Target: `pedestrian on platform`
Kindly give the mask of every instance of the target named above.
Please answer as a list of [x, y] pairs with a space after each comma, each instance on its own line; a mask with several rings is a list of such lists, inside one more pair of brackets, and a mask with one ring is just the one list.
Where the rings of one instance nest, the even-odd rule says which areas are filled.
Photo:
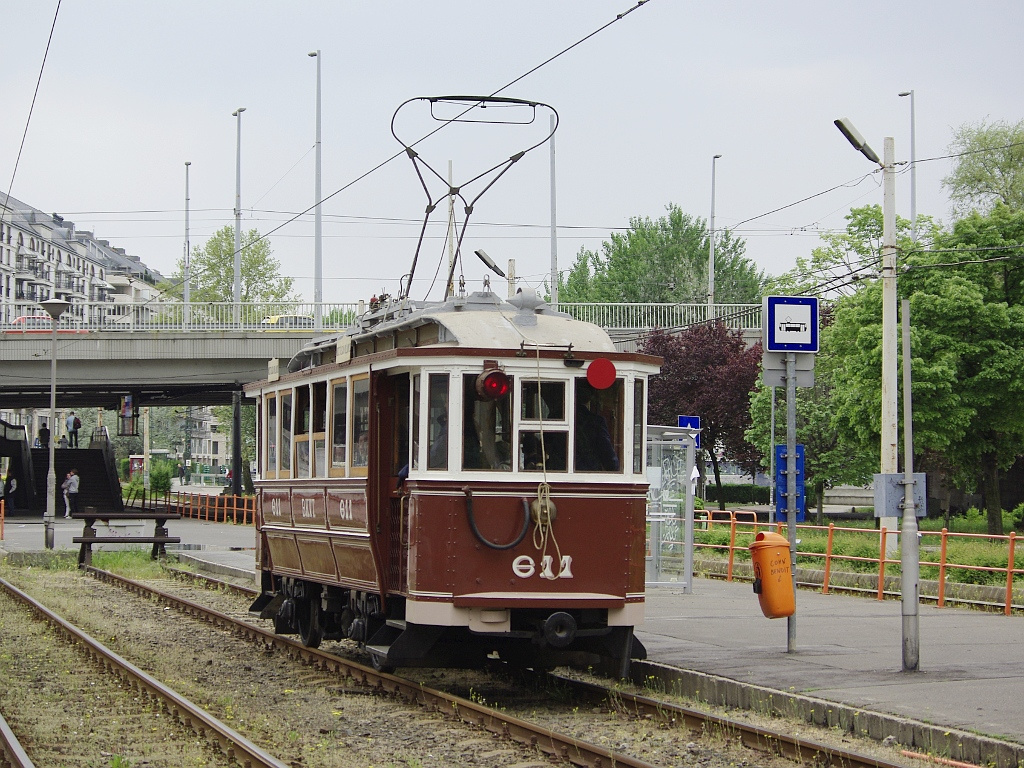
[[6, 514], [14, 514], [16, 510], [16, 494], [18, 486], [16, 477], [9, 471], [4, 484], [4, 495], [6, 506]]
[[67, 492], [69, 512], [69, 516], [77, 515], [78, 511], [78, 498], [80, 483], [80, 478], [77, 469], [72, 468], [69, 473]]
[[65, 506], [65, 518], [70, 518], [71, 514], [71, 507], [68, 490], [71, 483], [72, 473], [68, 472], [64, 480], [61, 485], [62, 493]]
[[66, 423], [69, 441], [69, 447], [74, 448], [79, 448], [79, 440], [78, 433], [81, 426], [81, 420], [76, 416], [74, 411], [71, 411], [66, 419]]
[[49, 428], [44, 425], [38, 430], [39, 447], [44, 448], [48, 448], [51, 434]]

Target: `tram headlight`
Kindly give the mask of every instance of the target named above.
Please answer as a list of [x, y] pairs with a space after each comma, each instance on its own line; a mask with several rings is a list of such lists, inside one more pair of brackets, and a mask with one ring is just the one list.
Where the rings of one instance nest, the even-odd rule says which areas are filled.
[[509, 394], [511, 388], [508, 376], [499, 369], [495, 368], [484, 371], [477, 377], [475, 387], [477, 395], [483, 400], [496, 401], [503, 398]]

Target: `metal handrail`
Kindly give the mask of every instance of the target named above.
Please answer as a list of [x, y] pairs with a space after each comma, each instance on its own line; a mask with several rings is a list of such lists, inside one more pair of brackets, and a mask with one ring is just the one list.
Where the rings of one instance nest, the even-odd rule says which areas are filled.
[[[212, 332], [235, 331], [284, 331], [313, 334], [318, 305], [314, 302], [242, 302], [236, 321], [235, 302], [192, 302], [187, 305], [179, 301], [155, 302], [82, 301], [74, 303], [58, 325], [58, 329], [112, 332], [125, 331]], [[647, 330], [652, 328], [678, 330], [714, 319], [734, 330], [752, 330], [761, 328], [761, 304], [719, 304], [710, 308], [705, 304], [644, 303], [559, 303], [558, 309], [580, 320], [593, 323], [611, 331]], [[332, 332], [346, 329], [365, 308], [364, 302], [324, 303], [318, 306], [322, 330]], [[18, 316], [38, 314], [38, 309], [31, 301], [0, 305], [0, 331], [18, 330], [11, 322]], [[298, 317], [305, 321], [302, 328], [289, 323], [278, 325], [266, 321], [276, 316]]]

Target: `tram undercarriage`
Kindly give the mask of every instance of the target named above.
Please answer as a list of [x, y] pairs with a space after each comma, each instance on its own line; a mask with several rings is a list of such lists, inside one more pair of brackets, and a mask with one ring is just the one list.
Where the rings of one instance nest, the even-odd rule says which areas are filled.
[[304, 646], [316, 648], [325, 640], [354, 640], [369, 656], [374, 668], [387, 672], [399, 667], [431, 667], [478, 668], [497, 660], [516, 666], [543, 669], [565, 666], [591, 669], [610, 676], [627, 678], [631, 659], [646, 659], [646, 648], [633, 634], [633, 627], [607, 626], [605, 612], [592, 609], [562, 610], [512, 609], [511, 631], [499, 633], [478, 632], [462, 626], [416, 624], [405, 621], [405, 600], [399, 596], [389, 596], [387, 613], [382, 610], [379, 595], [264, 573], [264, 591], [251, 606], [249, 612], [274, 621], [275, 633], [298, 634]]

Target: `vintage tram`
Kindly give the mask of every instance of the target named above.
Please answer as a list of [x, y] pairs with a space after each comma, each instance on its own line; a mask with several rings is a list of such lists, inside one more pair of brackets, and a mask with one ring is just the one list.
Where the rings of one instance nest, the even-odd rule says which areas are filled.
[[617, 351], [603, 329], [553, 310], [529, 290], [506, 301], [486, 290], [437, 302], [382, 301], [344, 334], [314, 339], [279, 372], [245, 388], [257, 401], [259, 444], [257, 557], [263, 592], [251, 607], [282, 633], [298, 633], [305, 645], [316, 646], [325, 638], [357, 640], [376, 667], [481, 665], [490, 656], [533, 668], [578, 663], [625, 676], [631, 659], [646, 655], [632, 631], [643, 619], [645, 555], [645, 426], [647, 377], [658, 371], [658, 358]]

